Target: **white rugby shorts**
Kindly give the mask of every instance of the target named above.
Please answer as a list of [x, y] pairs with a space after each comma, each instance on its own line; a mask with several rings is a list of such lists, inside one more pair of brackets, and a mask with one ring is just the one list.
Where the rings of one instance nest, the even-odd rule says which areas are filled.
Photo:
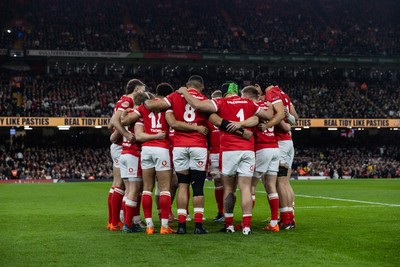
[[111, 159], [112, 157], [113, 163], [113, 167], [118, 168], [120, 168], [119, 163], [122, 150], [122, 146], [115, 144], [111, 144], [110, 149]]
[[156, 171], [166, 171], [171, 169], [171, 161], [169, 149], [159, 147], [145, 146], [143, 148], [142, 146], [141, 157], [141, 168], [144, 169], [148, 169], [155, 168]]
[[255, 155], [256, 159], [256, 166], [254, 174], [254, 177], [261, 178], [262, 175], [266, 174], [277, 175], [279, 168], [280, 152], [279, 148], [267, 148], [263, 149], [257, 150]]
[[255, 169], [255, 155], [254, 151], [244, 150], [246, 151], [225, 151], [221, 152], [221, 169], [222, 175], [228, 176], [232, 176], [237, 174], [240, 176], [247, 176], [252, 177]]
[[181, 171], [190, 169], [192, 170], [205, 171], [207, 163], [207, 153], [208, 153], [206, 148], [194, 147], [173, 147], [173, 162], [175, 171]]
[[120, 160], [121, 178], [123, 179], [127, 179], [130, 181], [137, 181], [138, 179], [142, 180], [141, 166], [140, 165], [139, 157], [134, 156], [130, 154], [122, 154]]
[[279, 148], [280, 152], [280, 164], [287, 165], [289, 169], [290, 167], [291, 169], [292, 165], [294, 157], [294, 148], [293, 141], [291, 140], [284, 140], [282, 141], [278, 141]]

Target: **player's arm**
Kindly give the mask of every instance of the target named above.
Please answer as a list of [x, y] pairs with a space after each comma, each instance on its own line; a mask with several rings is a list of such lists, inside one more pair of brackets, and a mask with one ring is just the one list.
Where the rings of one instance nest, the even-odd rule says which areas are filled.
[[299, 118], [299, 117], [297, 113], [293, 104], [291, 103], [289, 110], [285, 109], [285, 115], [287, 119], [287, 120], [292, 126], [296, 126], [297, 125], [297, 121]]
[[181, 94], [184, 96], [188, 104], [194, 108], [196, 110], [207, 113], [213, 113], [217, 112], [217, 108], [215, 104], [212, 100], [207, 100], [201, 101], [192, 96], [189, 92], [188, 92], [186, 87], [180, 87], [177, 92]]
[[228, 131], [227, 127], [229, 127], [229, 125], [231, 122], [225, 120], [215, 113], [212, 113], [209, 117], [209, 121], [214, 125], [216, 126], [221, 130], [235, 134], [241, 136], [245, 139], [248, 140], [252, 138], [253, 132], [243, 128], [244, 127], [239, 127], [239, 129], [235, 129], [231, 127], [230, 126], [231, 131]]
[[207, 135], [208, 133], [208, 129], [207, 127], [189, 124], [181, 121], [176, 120], [175, 116], [174, 116], [173, 112], [166, 112], [165, 117], [167, 122], [169, 126], [175, 130], [182, 131], [190, 132], [194, 132], [195, 131], [204, 135]]
[[114, 114], [111, 119], [111, 123], [118, 132], [131, 142], [134, 142], [134, 136], [131, 132], [127, 131], [121, 123], [121, 118], [122, 112], [121, 110], [117, 110]]
[[109, 133], [113, 133], [113, 128], [114, 128], [111, 122], [111, 118], [110, 121], [107, 126], [107, 129], [111, 132]]
[[158, 101], [152, 100], [147, 100], [144, 102], [144, 106], [149, 110], [153, 112], [159, 112], [167, 110], [169, 108], [170, 108], [169, 104], [163, 99]]
[[231, 132], [238, 129], [243, 128], [250, 128], [255, 126], [258, 125], [259, 121], [259, 118], [256, 116], [254, 115], [243, 121], [237, 122], [229, 122], [229, 124], [227, 127], [228, 132]]
[[141, 116], [138, 113], [134, 112], [128, 113], [128, 110], [124, 110], [121, 115], [121, 123], [123, 126], [127, 126], [132, 124], [136, 122]]
[[116, 143], [121, 136], [121, 135], [118, 131], [114, 131], [110, 136], [110, 142], [112, 143]]
[[166, 135], [166, 133], [161, 131], [156, 134], [149, 134], [144, 132], [144, 128], [142, 124], [138, 123], [136, 124], [135, 125], [134, 129], [136, 140], [136, 141], [141, 142], [146, 142], [152, 140], [161, 140], [165, 139]]
[[[282, 101], [280, 101], [275, 103], [271, 106], [274, 108], [270, 108], [270, 105], [268, 109], [270, 111], [273, 109], [275, 111], [275, 115], [271, 118], [270, 119], [258, 116], [264, 120], [268, 120], [267, 124], [267, 128], [269, 128], [273, 126], [278, 125], [285, 117], [284, 107]], [[256, 114], [259, 115], [260, 112]], [[267, 106], [269, 105], [267, 102]], [[267, 112], [269, 111], [264, 111]]]
[[286, 122], [283, 120], [277, 125], [284, 130], [286, 132], [292, 131], [291, 130], [291, 124]]

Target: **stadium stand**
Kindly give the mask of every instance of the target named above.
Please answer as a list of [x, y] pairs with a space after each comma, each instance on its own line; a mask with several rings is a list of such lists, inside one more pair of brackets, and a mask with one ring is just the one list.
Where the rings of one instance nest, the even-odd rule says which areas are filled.
[[400, 52], [398, 44], [400, 34], [399, 17], [396, 11], [400, 9], [398, 1], [331, 1], [327, 0], [305, 1], [287, 1], [235, 0], [203, 1], [199, 2], [171, 0], [167, 1], [155, 0], [129, 2], [124, 0], [110, 1], [90, 0], [86, 1], [70, 0], [42, 0], [36, 1], [21, 0], [17, 1], [3, 1], [0, 5], [0, 25], [2, 29], [0, 48], [96, 51], [161, 51], [166, 52], [175, 51], [186, 52], [190, 51], [236, 53], [256, 53], [284, 55], [289, 54], [338, 55], [369, 55], [398, 56]]
[[[73, 117], [94, 117], [111, 116], [114, 105], [120, 95], [124, 93], [124, 86], [130, 77], [128, 75], [122, 76], [79, 73], [40, 75], [28, 72], [22, 73], [5, 72], [0, 75], [0, 116], [50, 116]], [[275, 76], [276, 83], [290, 95], [300, 117], [307, 118], [400, 118], [400, 107], [398, 103], [400, 82], [379, 78], [371, 78], [367, 79], [368, 90], [360, 89], [363, 82], [360, 78], [353, 80], [335, 75], [330, 76], [326, 74], [300, 75], [289, 77]], [[137, 75], [146, 83], [150, 91], [154, 91], [156, 81], [164, 81], [171, 82], [176, 88], [185, 84], [181, 73], [161, 75], [161, 70], [157, 70], [158, 75], [148, 76], [142, 73]], [[210, 95], [224, 80], [224, 76], [217, 71], [209, 71], [205, 77], [206, 85], [206, 95]], [[250, 78], [242, 77], [240, 75], [235, 79], [242, 85], [248, 82]], [[15, 77], [20, 77], [21, 81], [14, 81]]]

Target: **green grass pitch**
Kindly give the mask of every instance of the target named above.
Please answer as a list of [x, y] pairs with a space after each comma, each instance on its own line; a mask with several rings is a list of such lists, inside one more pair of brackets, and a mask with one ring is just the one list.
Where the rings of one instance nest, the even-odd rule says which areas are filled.
[[[211, 233], [201, 236], [193, 235], [193, 222], [188, 223], [189, 234], [183, 236], [175, 235], [162, 236], [158, 234], [148, 236], [143, 233], [127, 234], [105, 230], [107, 215], [106, 201], [110, 183], [16, 184], [0, 184], [0, 266], [198, 266], [400, 266], [400, 179], [383, 180], [337, 180], [315, 181], [291, 181], [296, 194], [295, 214], [297, 223], [297, 229], [275, 233], [262, 232], [263, 220], [269, 217], [269, 209], [263, 187], [259, 184], [255, 208], [253, 212], [253, 235], [244, 237], [240, 232], [232, 234], [218, 233], [222, 225], [211, 221], [216, 214], [216, 208], [212, 182], [206, 182], [205, 226]], [[241, 216], [240, 206], [235, 209], [235, 221], [239, 221]]]

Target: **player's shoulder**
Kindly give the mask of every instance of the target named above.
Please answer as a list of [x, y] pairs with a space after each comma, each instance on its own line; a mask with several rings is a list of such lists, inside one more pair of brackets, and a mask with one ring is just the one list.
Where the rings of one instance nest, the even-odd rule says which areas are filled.
[[255, 104], [258, 106], [263, 107], [261, 108], [266, 108], [267, 107], [264, 101], [257, 101]]
[[117, 105], [122, 106], [120, 107], [127, 108], [133, 106], [133, 99], [130, 97], [123, 95], [119, 100], [117, 103]]
[[192, 95], [198, 99], [203, 100], [208, 99], [207, 97], [200, 92], [194, 89], [189, 89], [188, 92]]

